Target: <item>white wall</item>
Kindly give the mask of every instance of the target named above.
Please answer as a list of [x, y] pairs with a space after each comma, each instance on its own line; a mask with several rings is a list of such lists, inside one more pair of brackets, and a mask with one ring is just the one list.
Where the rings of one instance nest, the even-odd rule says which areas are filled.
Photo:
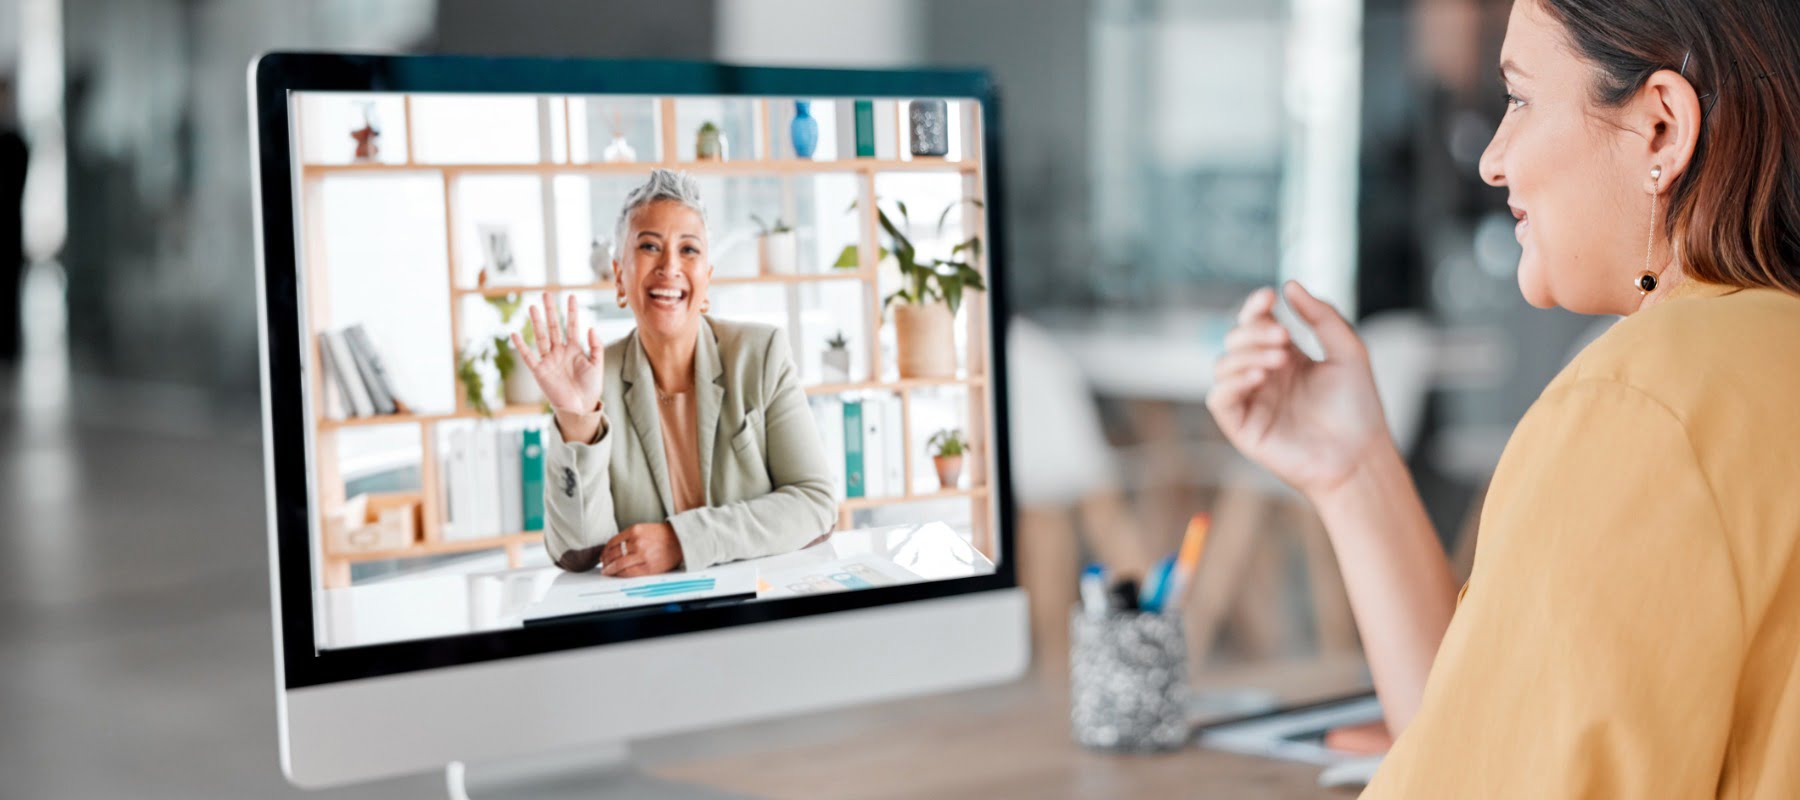
[[780, 65], [839, 66], [905, 66], [919, 63], [922, 53], [922, 7], [907, 0], [732, 0], [718, 4], [717, 50], [719, 59], [726, 62]]

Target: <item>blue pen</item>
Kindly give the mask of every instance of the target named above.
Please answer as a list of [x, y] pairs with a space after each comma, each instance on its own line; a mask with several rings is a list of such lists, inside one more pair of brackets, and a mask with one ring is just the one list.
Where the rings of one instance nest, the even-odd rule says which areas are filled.
[[1175, 562], [1174, 556], [1167, 556], [1157, 562], [1147, 577], [1140, 596], [1140, 606], [1143, 611], [1149, 613], [1160, 613], [1167, 598]]

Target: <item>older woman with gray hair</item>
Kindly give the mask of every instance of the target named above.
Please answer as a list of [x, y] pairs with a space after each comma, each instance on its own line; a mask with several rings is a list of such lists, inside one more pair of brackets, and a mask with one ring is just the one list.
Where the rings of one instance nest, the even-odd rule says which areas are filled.
[[791, 353], [779, 328], [709, 317], [711, 275], [706, 218], [694, 178], [660, 168], [626, 198], [617, 221], [616, 302], [634, 314], [636, 330], [603, 348], [594, 330], [583, 328], [572, 295], [563, 321], [556, 320], [549, 292], [531, 312], [536, 347], [511, 339], [553, 410], [557, 433], [546, 452], [545, 545], [552, 560], [564, 570], [587, 571], [600, 564], [605, 575], [638, 576], [796, 550], [831, 530], [835, 514], [831, 475]]

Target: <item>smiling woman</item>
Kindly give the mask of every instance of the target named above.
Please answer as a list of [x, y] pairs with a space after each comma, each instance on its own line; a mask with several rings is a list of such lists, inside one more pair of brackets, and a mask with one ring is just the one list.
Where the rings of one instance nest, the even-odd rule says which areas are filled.
[[1254, 292], [1228, 337], [1207, 405], [1234, 446], [1302, 491], [1319, 511], [1336, 553], [1394, 744], [1364, 798], [1800, 797], [1793, 757], [1800, 744], [1800, 529], [1800, 498], [1792, 490], [1800, 376], [1800, 136], [1800, 5], [1788, 0], [1516, 0], [1500, 57], [1508, 110], [1479, 164], [1485, 181], [1507, 189], [1522, 246], [1519, 288], [1532, 305], [1628, 316], [1583, 350], [1546, 388], [1512, 433], [1483, 504], [1473, 571], [1460, 592], [1384, 420], [1362, 340], [1336, 311], [1293, 283], [1286, 296], [1324, 344], [1323, 361], [1304, 355], [1272, 315], [1274, 292]]
[[1540, 307], [1560, 306], [1584, 313], [1629, 314], [1684, 278], [1734, 287], [1768, 287], [1800, 294], [1800, 156], [1793, 131], [1800, 128], [1800, 98], [1796, 91], [1800, 44], [1791, 8], [1772, 2], [1622, 4], [1613, 0], [1547, 0], [1516, 4], [1499, 72], [1507, 91], [1507, 112], [1480, 165], [1484, 181], [1507, 188], [1523, 252], [1518, 279], [1527, 300]]
[[616, 234], [625, 249], [613, 263], [619, 307], [632, 309], [635, 331], [603, 348], [593, 330], [583, 331], [572, 295], [563, 321], [555, 319], [549, 294], [531, 313], [537, 347], [529, 348], [516, 333], [512, 341], [550, 403], [562, 441], [548, 448], [545, 545], [553, 561], [567, 571], [586, 571], [602, 564], [606, 575], [638, 576], [796, 550], [830, 530], [836, 511], [829, 468], [786, 340], [775, 327], [708, 318], [711, 275], [706, 218], [695, 180], [685, 174], [659, 169], [625, 199]]

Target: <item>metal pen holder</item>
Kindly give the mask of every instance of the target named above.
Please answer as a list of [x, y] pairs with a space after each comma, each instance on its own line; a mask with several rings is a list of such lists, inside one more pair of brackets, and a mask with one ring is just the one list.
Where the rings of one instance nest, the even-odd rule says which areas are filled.
[[1077, 607], [1070, 619], [1071, 646], [1070, 673], [1072, 736], [1079, 745], [1094, 749], [1137, 752], [1172, 750], [1186, 745], [1192, 737], [1188, 716], [1187, 647], [1181, 615], [1110, 611], [1102, 617], [1091, 617]]

